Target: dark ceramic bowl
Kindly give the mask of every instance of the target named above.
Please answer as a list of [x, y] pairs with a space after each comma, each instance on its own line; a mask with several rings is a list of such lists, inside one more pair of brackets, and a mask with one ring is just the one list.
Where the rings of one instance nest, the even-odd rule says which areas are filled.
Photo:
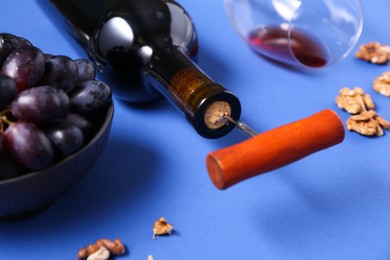
[[102, 116], [103, 118], [100, 129], [89, 143], [76, 153], [53, 165], [43, 170], [29, 173], [19, 177], [7, 180], [0, 181], [0, 219], [7, 219], [22, 218], [36, 213], [46, 208], [58, 199], [62, 195], [85, 176], [96, 161], [105, 146], [111, 128], [114, 110], [113, 104], [111, 104]]

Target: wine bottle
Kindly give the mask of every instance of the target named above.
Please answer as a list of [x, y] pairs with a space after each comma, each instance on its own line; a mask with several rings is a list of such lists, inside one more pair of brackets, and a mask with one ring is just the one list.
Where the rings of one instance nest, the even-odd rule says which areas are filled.
[[[86, 50], [91, 60], [95, 62], [101, 74], [102, 79], [110, 83], [115, 96], [132, 103], [151, 102], [164, 97], [182, 112], [200, 135], [207, 138], [219, 138], [230, 132], [235, 126], [229, 118], [237, 121], [240, 117], [241, 109], [239, 99], [221, 85], [215, 82], [196, 65], [196, 60], [199, 48], [198, 39], [196, 29], [188, 13], [177, 2], [170, 0], [70, 0], [50, 0], [50, 1], [65, 20], [73, 34]], [[48, 5], [49, 0], [44, 1], [44, 5]], [[46, 6], [45, 10], [51, 9]]]

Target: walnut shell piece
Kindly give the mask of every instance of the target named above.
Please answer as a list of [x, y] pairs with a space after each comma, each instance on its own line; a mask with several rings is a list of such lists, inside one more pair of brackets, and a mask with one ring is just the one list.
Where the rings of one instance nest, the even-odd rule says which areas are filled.
[[389, 129], [390, 125], [389, 121], [388, 121], [376, 114], [375, 110], [368, 110], [370, 111], [365, 111], [358, 115], [354, 115], [349, 118], [346, 123], [348, 130], [357, 132], [357, 133], [368, 136], [381, 136], [384, 134], [383, 129]]
[[173, 231], [174, 227], [170, 224], [168, 223], [164, 217], [159, 218], [154, 224], [153, 229], [153, 237], [155, 240], [157, 235], [162, 235], [171, 234]]
[[361, 45], [355, 55], [357, 58], [376, 64], [384, 64], [388, 62], [390, 58], [390, 46], [384, 45], [374, 41], [366, 44]]
[[357, 114], [367, 110], [368, 109], [374, 109], [375, 105], [370, 95], [369, 94], [365, 94], [363, 89], [359, 87], [355, 87], [354, 89], [351, 89], [347, 87], [343, 88], [339, 91], [339, 96], [336, 97], [336, 104], [337, 104], [339, 108], [346, 110], [348, 113], [353, 114]]
[[379, 93], [385, 96], [390, 96], [390, 72], [384, 72], [384, 73], [375, 79], [373, 83], [373, 89]]

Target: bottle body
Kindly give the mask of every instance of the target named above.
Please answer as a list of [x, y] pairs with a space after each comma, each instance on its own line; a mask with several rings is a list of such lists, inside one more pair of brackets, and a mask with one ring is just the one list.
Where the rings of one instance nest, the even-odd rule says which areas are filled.
[[[94, 60], [102, 74], [102, 79], [112, 84], [114, 96], [129, 102], [149, 102], [164, 97], [184, 113], [200, 135], [209, 138], [215, 138], [223, 136], [229, 132], [235, 126], [223, 118], [224, 114], [228, 115], [236, 119], [240, 116], [240, 102], [235, 96], [220, 85], [211, 80], [208, 76], [199, 69], [195, 62], [199, 47], [196, 31], [190, 17], [184, 9], [175, 1], [149, 0], [138, 1], [130, 0], [99, 0], [95, 1], [87, 0], [81, 4], [75, 0], [51, 0], [67, 18], [74, 33], [86, 48], [90, 57]], [[97, 9], [92, 12], [90, 8]]]

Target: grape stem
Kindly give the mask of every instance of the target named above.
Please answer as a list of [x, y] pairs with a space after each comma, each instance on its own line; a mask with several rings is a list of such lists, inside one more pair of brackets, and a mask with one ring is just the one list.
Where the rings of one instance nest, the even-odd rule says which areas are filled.
[[7, 127], [13, 123], [13, 121], [11, 121], [7, 115], [13, 114], [12, 113], [10, 107], [6, 107], [5, 109], [0, 112], [0, 133], [4, 132]]

